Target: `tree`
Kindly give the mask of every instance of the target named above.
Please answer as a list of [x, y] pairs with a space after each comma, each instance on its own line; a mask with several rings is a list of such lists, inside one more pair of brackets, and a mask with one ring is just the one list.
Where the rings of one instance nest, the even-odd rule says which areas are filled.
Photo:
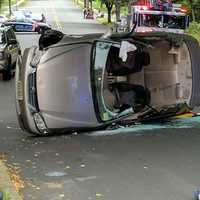
[[3, 1], [3, 0], [0, 0], [0, 10], [1, 12]]
[[196, 17], [197, 13], [195, 12], [196, 8], [200, 6], [200, 0], [177, 0], [174, 2], [180, 3], [184, 5], [189, 8], [189, 9], [191, 12], [192, 21], [196, 21], [197, 19], [197, 15]]
[[11, 6], [11, 0], [9, 0], [9, 13], [10, 17], [12, 13]]
[[113, 6], [115, 2], [115, 0], [101, 0], [103, 4], [104, 3], [106, 5], [108, 16], [108, 23], [111, 23], [111, 13]]
[[120, 19], [120, 10], [121, 4], [121, 0], [115, 0], [116, 16], [116, 21], [119, 21]]

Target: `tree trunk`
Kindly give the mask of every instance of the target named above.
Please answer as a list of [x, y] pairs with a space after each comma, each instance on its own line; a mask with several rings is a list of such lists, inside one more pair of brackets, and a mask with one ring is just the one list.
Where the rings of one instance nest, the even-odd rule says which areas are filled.
[[116, 22], [120, 21], [120, 7], [121, 1], [119, 0], [115, 0], [116, 16]]
[[89, 7], [89, 0], [86, 0], [86, 8], [88, 11]]
[[10, 17], [12, 13], [11, 6], [11, 0], [9, 0], [9, 15]]
[[192, 17], [192, 21], [195, 22], [196, 21], [195, 12], [193, 6], [191, 8]]
[[111, 12], [112, 8], [110, 9], [111, 8], [107, 8], [108, 14], [108, 23], [111, 23]]
[[128, 5], [128, 12], [127, 21], [128, 31], [130, 31], [131, 27], [131, 20], [132, 16], [131, 9], [131, 0], [129, 0]]
[[92, 0], [90, 0], [90, 7], [92, 10]]
[[194, 7], [193, 0], [188, 0], [189, 3], [191, 7], [192, 21], [196, 22], [194, 21], [196, 21]]

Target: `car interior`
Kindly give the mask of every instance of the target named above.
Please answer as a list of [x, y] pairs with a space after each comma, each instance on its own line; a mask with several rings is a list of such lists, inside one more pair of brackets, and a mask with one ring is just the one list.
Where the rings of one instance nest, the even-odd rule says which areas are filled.
[[152, 47], [142, 47], [138, 44], [136, 50], [127, 53], [127, 58], [125, 62], [120, 58], [119, 59], [120, 46], [112, 45], [109, 50], [106, 61], [106, 64], [103, 76], [102, 99], [107, 110], [111, 111], [113, 113], [119, 113], [131, 107], [135, 113], [136, 113], [142, 110], [147, 106], [156, 108], [158, 110], [166, 106], [170, 107], [180, 103], [188, 102], [191, 94], [192, 81], [191, 62], [189, 52], [185, 43], [179, 46], [173, 46], [170, 42], [163, 40], [155, 40]]

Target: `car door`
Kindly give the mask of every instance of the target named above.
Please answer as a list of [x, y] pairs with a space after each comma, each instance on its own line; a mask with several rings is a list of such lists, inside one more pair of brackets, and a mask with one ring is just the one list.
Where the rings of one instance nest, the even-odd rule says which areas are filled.
[[18, 32], [32, 32], [33, 28], [33, 25], [31, 23], [21, 22], [16, 22], [15, 25], [15, 31]]

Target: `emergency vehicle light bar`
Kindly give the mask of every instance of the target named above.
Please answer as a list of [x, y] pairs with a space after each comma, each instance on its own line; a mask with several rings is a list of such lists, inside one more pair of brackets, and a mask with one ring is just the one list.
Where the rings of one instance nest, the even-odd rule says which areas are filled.
[[136, 10], [146, 10], [163, 11], [176, 12], [187, 13], [188, 11], [189, 10], [185, 7], [184, 7], [180, 4], [173, 4], [169, 1], [171, 0], [166, 1], [165, 3], [161, 3], [161, 1], [159, 0], [157, 0], [153, 2], [153, 5], [151, 2], [147, 3], [149, 2], [142, 3], [144, 4], [139, 4], [139, 2], [134, 3], [133, 6]]

